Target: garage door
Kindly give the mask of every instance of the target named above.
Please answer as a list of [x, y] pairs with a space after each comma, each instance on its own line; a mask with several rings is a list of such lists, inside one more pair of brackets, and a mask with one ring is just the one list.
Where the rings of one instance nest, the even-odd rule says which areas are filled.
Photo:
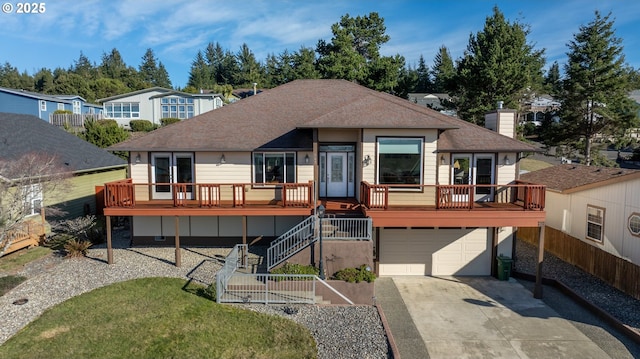
[[476, 229], [381, 229], [380, 234], [379, 265], [380, 275], [490, 275], [491, 252], [490, 239], [486, 228]]

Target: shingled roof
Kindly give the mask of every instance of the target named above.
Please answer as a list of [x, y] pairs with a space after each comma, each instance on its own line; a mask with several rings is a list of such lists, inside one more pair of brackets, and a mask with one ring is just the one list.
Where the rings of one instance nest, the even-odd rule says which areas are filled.
[[[382, 128], [436, 129], [444, 131], [444, 143], [458, 145], [448, 151], [475, 151], [501, 149], [512, 151], [535, 151], [534, 147], [413, 103], [389, 94], [378, 92], [345, 80], [296, 80], [223, 107], [154, 131], [147, 135], [112, 146], [109, 150], [132, 151], [250, 151], [269, 148], [312, 149], [312, 128]], [[467, 141], [454, 139], [459, 136], [468, 136]], [[448, 131], [461, 131], [450, 135]], [[475, 136], [480, 136], [478, 140], [473, 140]]]
[[634, 179], [640, 179], [640, 170], [636, 170], [606, 167], [590, 166], [575, 164], [562, 164], [527, 173], [520, 176], [521, 181], [539, 184], [546, 185], [548, 190], [565, 193], [569, 193], [576, 192], [592, 188]]
[[26, 154], [33, 153], [44, 153], [57, 156], [60, 164], [66, 166], [72, 173], [78, 173], [103, 169], [125, 167], [127, 163], [120, 158], [61, 129], [31, 115], [0, 113], [0, 158], [7, 160], [15, 160]]

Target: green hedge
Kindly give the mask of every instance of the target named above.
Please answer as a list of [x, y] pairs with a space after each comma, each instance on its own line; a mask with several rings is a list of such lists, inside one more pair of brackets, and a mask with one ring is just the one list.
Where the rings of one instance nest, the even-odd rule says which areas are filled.
[[167, 126], [181, 121], [181, 119], [177, 118], [163, 118], [160, 120], [162, 127]]
[[155, 127], [151, 121], [147, 120], [131, 120], [129, 123], [131, 130], [135, 132], [149, 132], [155, 129]]

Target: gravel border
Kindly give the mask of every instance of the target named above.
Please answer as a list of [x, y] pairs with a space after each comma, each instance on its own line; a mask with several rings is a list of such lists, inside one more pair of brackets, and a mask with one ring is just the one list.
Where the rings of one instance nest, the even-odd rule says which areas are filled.
[[[3, 320], [0, 330], [0, 345], [48, 309], [70, 298], [113, 283], [144, 277], [171, 277], [189, 279], [206, 285], [214, 281], [216, 272], [221, 268], [224, 258], [231, 248], [191, 247], [182, 247], [182, 267], [174, 266], [174, 247], [129, 247], [128, 233], [123, 231], [115, 235], [113, 240], [114, 264], [106, 264], [106, 248], [104, 244], [93, 247], [88, 251], [88, 258], [66, 259], [57, 254], [30, 263], [15, 274], [26, 276], [27, 280], [0, 298], [0, 316]], [[307, 327], [316, 341], [319, 359], [342, 358], [390, 358], [391, 354], [380, 316], [374, 306], [312, 306], [308, 305], [286, 306], [254, 305], [240, 305], [245, 309], [286, 317]], [[23, 298], [29, 299], [27, 303], [18, 305], [12, 303]], [[257, 256], [250, 254], [249, 260]]]
[[[545, 251], [543, 265], [543, 277], [558, 280], [592, 304], [597, 306], [621, 322], [640, 334], [640, 301], [613, 287], [594, 276], [587, 273], [575, 266], [563, 261], [557, 257]], [[537, 263], [537, 247], [517, 238], [516, 243], [516, 251], [514, 261], [514, 270], [521, 273], [534, 274]]]

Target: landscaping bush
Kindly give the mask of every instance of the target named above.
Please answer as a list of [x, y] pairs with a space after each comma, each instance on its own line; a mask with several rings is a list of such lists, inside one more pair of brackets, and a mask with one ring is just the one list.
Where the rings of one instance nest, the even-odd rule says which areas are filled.
[[181, 119], [177, 118], [163, 118], [159, 121], [161, 122], [161, 126], [167, 126], [181, 121]]
[[73, 114], [73, 111], [69, 110], [56, 110], [52, 113], [55, 114]]
[[358, 268], [346, 268], [339, 271], [334, 274], [334, 278], [337, 280], [343, 280], [350, 283], [368, 282], [369, 283], [373, 282], [376, 278], [375, 274], [373, 273], [369, 267], [363, 264]]
[[97, 120], [97, 123], [102, 126], [105, 127], [119, 127], [118, 123], [116, 120], [112, 119], [99, 119], [101, 120]]
[[309, 275], [319, 275], [319, 270], [315, 267], [311, 265], [304, 265], [293, 263], [286, 262], [282, 267], [275, 269], [270, 272], [273, 274], [288, 274]]
[[155, 127], [151, 121], [147, 120], [131, 120], [129, 123], [131, 130], [131, 131], [138, 132], [149, 132], [155, 129]]
[[[47, 239], [46, 244], [50, 248], [58, 250], [64, 250], [68, 253], [71, 251], [77, 252], [79, 249], [82, 255], [86, 254], [86, 249], [93, 244], [98, 244], [104, 242], [104, 234], [102, 228], [94, 215], [92, 215], [66, 220], [56, 223], [52, 227], [52, 235]], [[67, 244], [74, 241], [69, 250]], [[82, 248], [86, 246], [84, 250]]]
[[74, 238], [72, 238], [65, 243], [63, 247], [66, 252], [66, 257], [77, 258], [86, 256], [88, 248], [93, 244], [89, 241], [85, 240], [81, 240]]

